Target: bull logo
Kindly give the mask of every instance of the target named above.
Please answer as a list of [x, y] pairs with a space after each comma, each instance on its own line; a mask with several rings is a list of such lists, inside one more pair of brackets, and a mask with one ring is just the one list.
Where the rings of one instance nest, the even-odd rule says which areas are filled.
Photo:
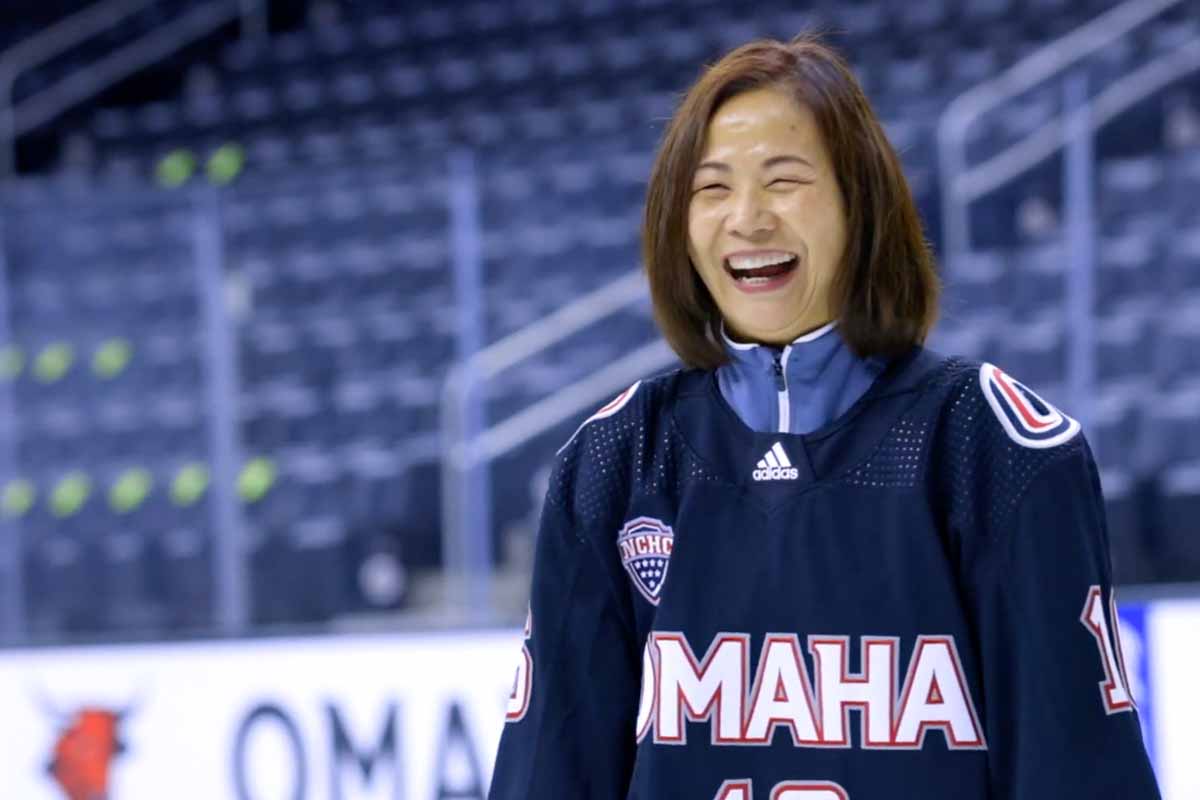
[[116, 710], [95, 706], [85, 706], [65, 714], [45, 702], [41, 703], [61, 725], [46, 770], [68, 800], [109, 800], [109, 778], [113, 760], [125, 751], [125, 745], [120, 736], [120, 726], [132, 711], [132, 705]]

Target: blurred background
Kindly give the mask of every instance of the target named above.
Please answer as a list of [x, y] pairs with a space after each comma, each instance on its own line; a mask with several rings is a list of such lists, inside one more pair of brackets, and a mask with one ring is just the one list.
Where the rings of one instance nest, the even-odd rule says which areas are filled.
[[1081, 420], [1102, 467], [1126, 668], [1168, 800], [1200, 799], [1193, 732], [1200, 695], [1188, 676], [1200, 657], [1200, 59], [1198, 0], [764, 0], [751, 6], [715, 0], [97, 0], [5, 0], [0, 15], [0, 643], [0, 705], [11, 715], [0, 735], [2, 798], [359, 798], [482, 798], [520, 645], [537, 517], [553, 453], [588, 414], [633, 381], [677, 365], [654, 328], [639, 264], [639, 229], [647, 175], [667, 118], [704, 65], [747, 40], [821, 30], [849, 59], [902, 159], [947, 287], [933, 349], [994, 362]]

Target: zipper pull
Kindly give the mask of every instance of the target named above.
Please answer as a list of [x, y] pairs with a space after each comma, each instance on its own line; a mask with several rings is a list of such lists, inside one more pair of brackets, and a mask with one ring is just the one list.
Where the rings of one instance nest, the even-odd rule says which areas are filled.
[[774, 357], [773, 366], [777, 391], [782, 392], [785, 390], [785, 383], [780, 355], [776, 354]]

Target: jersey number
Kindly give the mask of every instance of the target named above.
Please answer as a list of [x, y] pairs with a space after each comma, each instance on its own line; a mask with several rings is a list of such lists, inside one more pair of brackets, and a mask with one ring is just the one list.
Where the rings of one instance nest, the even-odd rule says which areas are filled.
[[[533, 663], [531, 654], [527, 643], [523, 643], [512, 689], [508, 698], [506, 712], [506, 722], [518, 722], [523, 720], [528, 710], [531, 695], [533, 675]], [[528, 642], [532, 633], [532, 613], [528, 611], [523, 634], [523, 638]]]
[[[841, 786], [833, 782], [785, 781], [776, 785], [771, 791], [770, 800], [849, 800], [849, 796]], [[753, 800], [752, 780], [748, 779], [725, 780], [713, 800]]]
[[1112, 632], [1117, 630], [1118, 620], [1114, 596], [1110, 593], [1109, 614], [1111, 625], [1105, 620], [1105, 611], [1101, 587], [1093, 584], [1089, 590], [1080, 621], [1095, 638], [1100, 655], [1105, 677], [1104, 681], [1099, 682], [1100, 692], [1106, 713], [1111, 714], [1129, 710], [1135, 707], [1128, 685], [1118, 633], [1115, 644]]

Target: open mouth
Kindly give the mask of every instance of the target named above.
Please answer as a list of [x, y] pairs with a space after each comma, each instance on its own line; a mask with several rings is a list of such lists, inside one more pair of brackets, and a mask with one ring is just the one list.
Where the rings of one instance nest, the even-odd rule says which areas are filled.
[[798, 256], [793, 256], [785, 260], [753, 268], [734, 268], [727, 258], [723, 263], [725, 271], [739, 284], [747, 287], [766, 286], [777, 283], [778, 279], [791, 273], [798, 265]]

